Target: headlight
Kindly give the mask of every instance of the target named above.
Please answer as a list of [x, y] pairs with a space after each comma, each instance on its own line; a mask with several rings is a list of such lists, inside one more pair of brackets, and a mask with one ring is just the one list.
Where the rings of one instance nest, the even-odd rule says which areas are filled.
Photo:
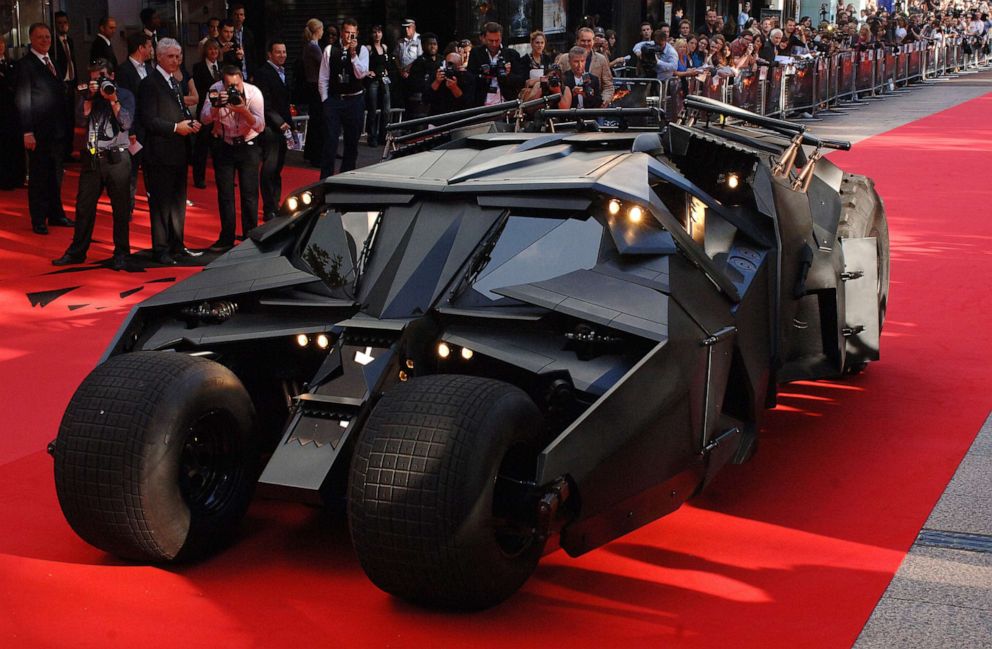
[[309, 206], [313, 201], [313, 195], [311, 192], [307, 191], [301, 195], [300, 200], [304, 206]]
[[297, 197], [291, 195], [286, 201], [286, 205], [290, 212], [295, 212], [298, 210], [300, 201]]

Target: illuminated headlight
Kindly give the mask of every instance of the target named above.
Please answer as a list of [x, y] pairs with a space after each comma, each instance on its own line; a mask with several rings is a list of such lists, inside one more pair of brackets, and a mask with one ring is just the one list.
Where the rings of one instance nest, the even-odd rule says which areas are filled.
[[437, 353], [440, 358], [445, 359], [449, 357], [451, 353], [450, 347], [446, 343], [442, 342], [437, 345]]
[[608, 211], [610, 215], [615, 216], [621, 211], [621, 205], [620, 201], [616, 199], [611, 199], [608, 204]]
[[297, 197], [291, 195], [286, 201], [286, 205], [290, 212], [295, 212], [298, 210], [300, 201]]
[[308, 206], [312, 204], [313, 200], [313, 195], [310, 191], [305, 191], [300, 197], [301, 202], [304, 206]]
[[309, 337], [305, 334], [298, 334], [296, 337], [296, 343], [301, 347], [306, 347], [309, 343]]
[[325, 334], [319, 334], [316, 338], [316, 342], [317, 346], [321, 349], [326, 349], [330, 346], [330, 341], [329, 337]]
[[465, 360], [470, 360], [474, 354], [472, 350], [468, 348], [461, 348], [461, 357]]
[[736, 189], [739, 185], [739, 177], [736, 173], [732, 173], [727, 175], [727, 186], [731, 189]]
[[631, 223], [640, 223], [643, 217], [643, 211], [641, 207], [634, 205], [628, 212], [628, 218]]

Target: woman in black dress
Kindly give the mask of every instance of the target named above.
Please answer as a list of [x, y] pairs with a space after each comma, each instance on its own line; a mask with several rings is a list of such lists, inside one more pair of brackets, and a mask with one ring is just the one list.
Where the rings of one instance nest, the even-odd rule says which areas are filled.
[[391, 103], [391, 82], [396, 77], [394, 60], [383, 40], [383, 31], [381, 25], [372, 26], [370, 41], [365, 47], [368, 52], [369, 72], [365, 79], [366, 101], [366, 123], [367, 145], [374, 147], [385, 141], [385, 127], [389, 123]]
[[14, 66], [6, 54], [6, 41], [0, 36], [0, 190], [10, 190], [24, 187], [25, 173], [23, 141], [19, 126], [14, 98]]
[[324, 24], [318, 19], [314, 18], [307, 21], [303, 34], [303, 46], [301, 54], [303, 77], [303, 103], [307, 104], [309, 117], [306, 134], [306, 139], [303, 156], [312, 166], [320, 167], [324, 136], [324, 121], [322, 117], [322, 106], [318, 90], [318, 81], [323, 49], [320, 44], [325, 36]]

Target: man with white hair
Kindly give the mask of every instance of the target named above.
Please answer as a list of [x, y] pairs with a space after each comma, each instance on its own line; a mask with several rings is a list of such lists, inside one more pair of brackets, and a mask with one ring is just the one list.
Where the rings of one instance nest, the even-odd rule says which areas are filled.
[[192, 255], [185, 247], [183, 240], [186, 204], [188, 159], [186, 138], [200, 130], [200, 123], [193, 119], [185, 103], [180, 85], [175, 76], [182, 60], [182, 48], [175, 39], [161, 38], [156, 48], [157, 64], [154, 71], [141, 81], [138, 92], [138, 112], [144, 131], [144, 176], [148, 197], [151, 220], [153, 255], [156, 262], [163, 265], [176, 265], [176, 258]]

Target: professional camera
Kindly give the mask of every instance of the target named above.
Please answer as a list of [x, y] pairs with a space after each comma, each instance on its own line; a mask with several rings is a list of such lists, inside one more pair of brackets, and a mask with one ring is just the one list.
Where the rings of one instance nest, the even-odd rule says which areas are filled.
[[650, 43], [643, 46], [640, 50], [640, 59], [644, 64], [653, 66], [657, 64], [658, 59], [662, 52], [662, 47], [655, 43]]
[[480, 76], [489, 81], [495, 78], [498, 79], [504, 79], [507, 75], [506, 66], [506, 62], [501, 55], [493, 64], [482, 64], [480, 68]]
[[97, 85], [101, 93], [106, 96], [110, 96], [115, 94], [117, 90], [117, 87], [113, 81], [107, 77], [102, 76], [97, 79]]
[[237, 86], [232, 84], [233, 85], [228, 86], [227, 91], [228, 96], [227, 103], [232, 106], [240, 106], [243, 102], [243, 96], [238, 90]]
[[220, 91], [214, 90], [209, 90], [207, 98], [210, 103], [212, 107], [216, 108], [221, 107], [226, 105], [226, 102], [221, 99], [220, 95]]
[[547, 85], [549, 89], [556, 92], [561, 89], [562, 78], [561, 77], [562, 71], [560, 66], [556, 64], [552, 64], [549, 68], [547, 76]]
[[448, 61], [444, 61], [442, 69], [444, 74], [445, 79], [456, 79], [457, 77], [458, 69], [456, 65]]

